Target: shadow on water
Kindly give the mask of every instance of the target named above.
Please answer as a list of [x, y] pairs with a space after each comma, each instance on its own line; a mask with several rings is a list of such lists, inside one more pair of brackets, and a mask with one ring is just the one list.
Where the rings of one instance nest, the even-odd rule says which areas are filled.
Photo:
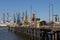
[[28, 35], [18, 32], [14, 32], [8, 31], [8, 28], [0, 28], [0, 40], [41, 40], [39, 38], [32, 36]]
[[21, 36], [23, 38], [25, 39], [23, 40], [40, 40], [40, 39], [33, 36], [27, 35], [19, 32], [15, 32], [15, 34]]

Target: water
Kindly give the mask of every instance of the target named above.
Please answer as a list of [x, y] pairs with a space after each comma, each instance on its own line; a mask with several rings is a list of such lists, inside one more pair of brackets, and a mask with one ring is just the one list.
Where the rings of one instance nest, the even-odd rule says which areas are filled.
[[[8, 32], [8, 28], [0, 28], [0, 40], [41, 40], [36, 38], [37, 37], [26, 36], [28, 35], [23, 36], [25, 35], [20, 35], [20, 33], [16, 33], [9, 31]], [[49, 37], [50, 39], [50, 35], [48, 35]]]
[[15, 32], [12, 32], [8, 31], [8, 28], [0, 28], [0, 40], [25, 40], [25, 38], [24, 37], [14, 33]]

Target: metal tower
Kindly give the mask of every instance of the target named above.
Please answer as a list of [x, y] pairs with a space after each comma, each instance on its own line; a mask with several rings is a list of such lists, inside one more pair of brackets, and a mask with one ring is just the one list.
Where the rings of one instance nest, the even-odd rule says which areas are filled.
[[3, 13], [3, 23], [7, 22], [5, 20], [5, 13]]
[[6, 22], [9, 22], [9, 13], [6, 13]]
[[20, 13], [18, 13], [17, 16], [17, 24], [20, 25], [21, 24], [20, 17]]

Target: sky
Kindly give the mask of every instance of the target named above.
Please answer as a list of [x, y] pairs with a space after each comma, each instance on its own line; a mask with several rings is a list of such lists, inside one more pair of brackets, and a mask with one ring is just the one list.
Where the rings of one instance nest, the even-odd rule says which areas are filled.
[[[22, 16], [23, 11], [25, 15], [27, 10], [29, 17], [30, 19], [31, 16], [31, 5], [32, 7], [32, 13], [35, 13], [37, 18], [41, 18], [39, 19], [48, 21], [49, 19], [49, 3], [52, 4], [53, 4], [53, 12], [54, 14], [58, 14], [60, 17], [60, 0], [0, 0], [0, 18], [4, 17], [3, 16], [3, 12], [4, 13], [8, 12], [10, 16], [10, 20], [11, 19], [14, 13], [17, 12], [21, 13]], [[51, 8], [50, 9], [51, 11]]]

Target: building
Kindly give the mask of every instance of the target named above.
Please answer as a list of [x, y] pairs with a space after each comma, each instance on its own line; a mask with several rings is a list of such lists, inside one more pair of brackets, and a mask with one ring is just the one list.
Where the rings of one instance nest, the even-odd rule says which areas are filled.
[[35, 18], [36, 20], [36, 28], [39, 28], [40, 26], [40, 18]]

